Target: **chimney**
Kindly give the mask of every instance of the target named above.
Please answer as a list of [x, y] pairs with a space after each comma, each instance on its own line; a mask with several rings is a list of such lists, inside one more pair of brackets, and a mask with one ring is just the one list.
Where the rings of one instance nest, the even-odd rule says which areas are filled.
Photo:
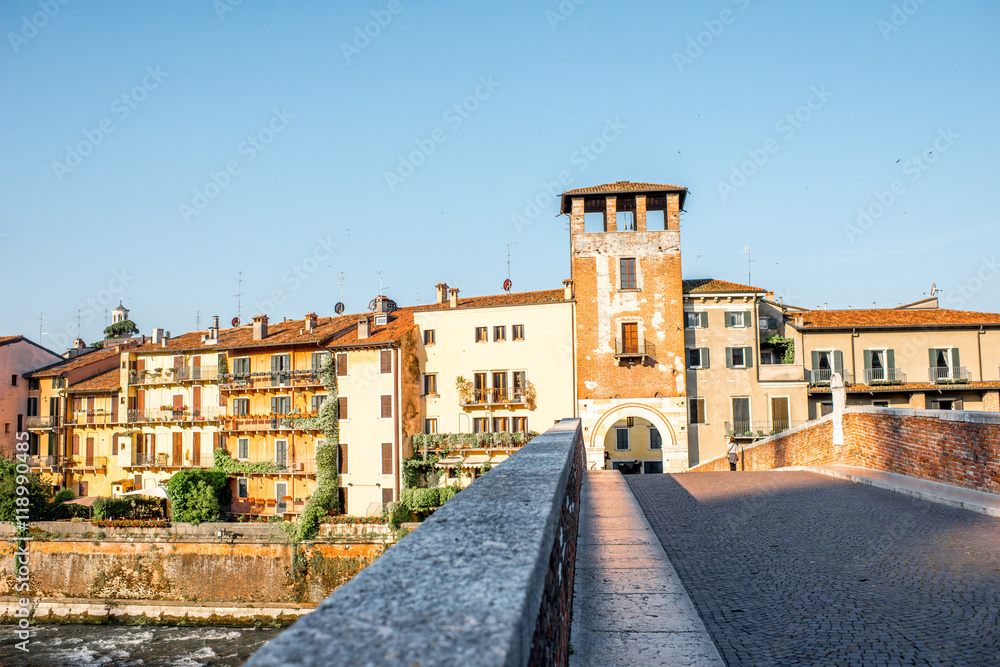
[[458, 300], [459, 288], [451, 288], [448, 290], [449, 296], [449, 302], [450, 308], [458, 308]]
[[151, 340], [152, 344], [159, 344], [163, 341], [164, 331], [162, 328], [154, 328], [152, 334], [152, 338]]
[[82, 338], [76, 338], [73, 343], [75, 350], [81, 350], [87, 346]]
[[803, 324], [804, 318], [800, 315], [796, 315], [794, 319], [795, 327], [797, 328], [801, 328]]
[[564, 289], [564, 299], [568, 301], [573, 299], [573, 291], [574, 283], [572, 279], [567, 279], [563, 281]]
[[873, 309], [877, 309], [877, 302], [873, 301]]
[[367, 317], [364, 317], [358, 321], [358, 339], [361, 340], [367, 339], [369, 337], [370, 329], [370, 325], [369, 321]]
[[305, 332], [312, 332], [316, 327], [318, 322], [316, 313], [310, 312], [305, 315]]
[[827, 302], [824, 302], [823, 306], [823, 310], [827, 310]]
[[207, 336], [205, 338], [205, 342], [217, 342], [218, 338], [219, 330], [219, 316], [213, 316], [212, 321], [212, 326], [209, 328]]
[[443, 304], [447, 298], [448, 290], [448, 285], [442, 282], [436, 285], [437, 293], [437, 304]]
[[267, 330], [268, 318], [266, 315], [253, 316], [253, 340], [256, 341], [264, 340], [268, 334]]

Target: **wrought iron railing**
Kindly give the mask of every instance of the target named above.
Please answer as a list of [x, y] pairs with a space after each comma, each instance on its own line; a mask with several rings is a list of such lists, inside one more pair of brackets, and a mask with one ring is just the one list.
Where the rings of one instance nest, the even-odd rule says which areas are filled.
[[177, 410], [151, 409], [142, 410], [134, 409], [128, 410], [128, 421], [134, 423], [176, 422], [181, 421], [217, 421], [225, 415], [225, 408], [218, 407], [202, 408], [195, 409], [181, 409]]
[[47, 416], [30, 416], [26, 418], [26, 426], [28, 429], [37, 428], [52, 428], [58, 425], [58, 417], [54, 415]]
[[643, 339], [633, 340], [630, 339], [626, 340], [616, 338], [615, 354], [616, 358], [630, 358], [655, 357], [655, 344]]
[[219, 376], [217, 366], [186, 366], [172, 370], [168, 368], [160, 371], [149, 370], [134, 374], [130, 373], [129, 380], [129, 385], [152, 385], [176, 383], [192, 381], [205, 381], [216, 380]]
[[[807, 371], [810, 385], [829, 385], [834, 371], [831, 369], [816, 369]], [[853, 374], [847, 371], [838, 371], [841, 375], [845, 385], [849, 385], [854, 384]]]
[[966, 367], [946, 366], [937, 366], [935, 367], [929, 367], [929, 378], [931, 382], [940, 383], [965, 383], [969, 381], [970, 377], [969, 373]]
[[234, 374], [221, 376], [220, 390], [233, 391], [257, 389], [266, 389], [272, 387], [300, 387], [317, 386], [322, 385], [318, 370], [302, 370], [298, 371], [283, 371], [271, 373]]
[[463, 402], [467, 405], [515, 404], [526, 403], [527, 399], [525, 391], [519, 388], [512, 389], [506, 388], [481, 388], [483, 389], [473, 389], [472, 398]]
[[873, 384], [897, 384], [906, 382], [906, 376], [899, 368], [867, 368], [865, 371], [865, 383], [870, 385]]
[[804, 424], [807, 420], [773, 420], [769, 421], [747, 421], [725, 422], [725, 429], [727, 437], [760, 439], [777, 434], [794, 427]]

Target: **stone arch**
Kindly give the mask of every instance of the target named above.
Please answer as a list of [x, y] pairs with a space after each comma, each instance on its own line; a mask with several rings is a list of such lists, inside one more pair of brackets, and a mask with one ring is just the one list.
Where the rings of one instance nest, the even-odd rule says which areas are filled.
[[639, 417], [652, 423], [660, 433], [663, 441], [663, 448], [668, 449], [677, 443], [676, 435], [667, 418], [658, 410], [648, 405], [640, 403], [625, 403], [611, 408], [601, 415], [591, 432], [589, 447], [592, 451], [599, 450], [603, 451], [605, 438], [611, 427], [619, 420], [628, 417]]

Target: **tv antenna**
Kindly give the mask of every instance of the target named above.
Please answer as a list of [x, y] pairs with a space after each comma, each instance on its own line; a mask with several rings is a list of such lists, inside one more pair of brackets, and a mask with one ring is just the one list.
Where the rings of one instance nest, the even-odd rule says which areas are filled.
[[238, 289], [236, 296], [238, 300], [237, 315], [235, 319], [237, 323], [233, 326], [237, 326], [240, 320], [241, 316], [241, 300], [242, 292], [241, 288], [242, 284], [242, 272], [238, 272]]
[[77, 338], [81, 338], [82, 328], [82, 309], [78, 309], [78, 313], [77, 317], [78, 323], [78, 334]]
[[39, 339], [38, 341], [40, 345], [41, 343], [42, 336], [43, 334], [43, 324], [44, 312], [40, 312], [39, 323]]
[[752, 283], [751, 276], [751, 263], [755, 261], [751, 259], [751, 248], [748, 244], [742, 252], [748, 255], [748, 260], [747, 258], [748, 266], [748, 284]]
[[510, 252], [510, 247], [517, 244], [517, 242], [512, 242], [507, 244], [507, 260], [508, 276], [503, 285], [503, 289], [507, 292], [509, 292], [512, 286], [511, 275]]
[[345, 281], [344, 277], [344, 273], [342, 270], [340, 273], [340, 300], [335, 304], [334, 309], [335, 313], [338, 315], [342, 314], [345, 310], [345, 306], [343, 302], [343, 294]]

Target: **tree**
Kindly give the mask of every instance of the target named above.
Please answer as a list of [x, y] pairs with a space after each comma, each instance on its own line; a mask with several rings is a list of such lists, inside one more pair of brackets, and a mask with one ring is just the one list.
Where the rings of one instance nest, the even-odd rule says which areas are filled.
[[198, 523], [219, 519], [220, 505], [228, 505], [231, 494], [228, 484], [228, 474], [220, 471], [204, 469], [180, 470], [172, 476], [166, 488], [172, 504], [174, 521], [183, 522]]
[[133, 321], [129, 319], [126, 319], [119, 322], [114, 323], [105, 328], [104, 333], [106, 338], [114, 338], [134, 335], [139, 333], [139, 329]]
[[[49, 492], [48, 487], [41, 482], [37, 474], [28, 472], [27, 474], [17, 472], [18, 461], [0, 459], [0, 521], [16, 521], [19, 515], [16, 511], [17, 507], [27, 507], [29, 516], [20, 515], [22, 519], [33, 521], [45, 520], [49, 518], [50, 512]], [[24, 492], [18, 493], [19, 487], [24, 487]], [[26, 498], [20, 504], [16, 501], [20, 498]]]

